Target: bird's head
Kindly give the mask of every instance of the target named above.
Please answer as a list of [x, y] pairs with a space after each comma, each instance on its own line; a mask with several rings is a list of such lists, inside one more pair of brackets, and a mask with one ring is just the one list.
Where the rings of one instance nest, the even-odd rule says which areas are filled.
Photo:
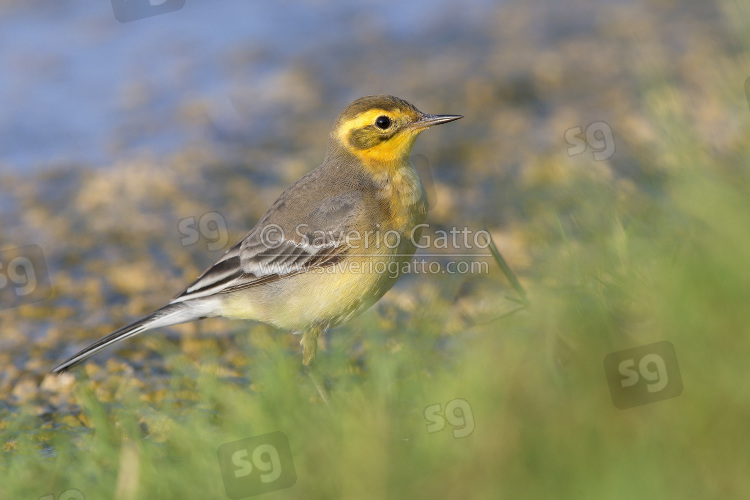
[[390, 164], [403, 161], [409, 156], [417, 136], [431, 126], [449, 122], [463, 117], [459, 115], [432, 115], [421, 112], [413, 105], [402, 99], [388, 95], [365, 96], [355, 100], [344, 109], [336, 121], [330, 139], [333, 145], [343, 148], [367, 165]]

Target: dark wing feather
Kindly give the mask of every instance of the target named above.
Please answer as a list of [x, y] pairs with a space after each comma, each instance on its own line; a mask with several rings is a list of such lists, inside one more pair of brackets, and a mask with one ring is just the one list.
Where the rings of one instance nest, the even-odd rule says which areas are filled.
[[339, 195], [326, 198], [307, 214], [305, 218], [295, 224], [283, 222], [271, 212], [260, 221], [258, 225], [183, 292], [172, 301], [177, 302], [218, 294], [228, 293], [280, 280], [313, 269], [338, 264], [349, 249], [345, 239], [352, 229], [355, 221], [364, 213], [362, 194], [356, 190]]

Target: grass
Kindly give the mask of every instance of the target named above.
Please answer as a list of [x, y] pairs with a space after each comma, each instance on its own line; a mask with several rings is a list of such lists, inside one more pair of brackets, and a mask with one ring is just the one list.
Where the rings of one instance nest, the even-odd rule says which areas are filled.
[[[523, 213], [519, 235], [532, 263], [517, 275], [499, 239], [491, 248], [496, 265], [488, 276], [476, 277], [476, 292], [464, 298], [455, 277], [427, 274], [411, 281], [413, 307], [401, 309], [382, 304], [328, 335], [328, 346], [319, 359], [316, 375], [327, 387], [330, 404], [324, 404], [289, 337], [264, 326], [228, 323], [231, 335], [184, 334], [179, 342], [157, 335], [131, 345], [130, 359], [143, 368], [137, 372], [117, 361], [77, 369], [72, 398], [78, 408], [63, 415], [33, 403], [0, 403], [0, 498], [74, 498], [72, 488], [86, 498], [226, 498], [217, 452], [221, 445], [281, 430], [288, 439], [297, 480], [289, 487], [265, 494], [263, 498], [564, 498], [578, 499], [675, 498], [749, 498], [750, 490], [747, 422], [750, 415], [750, 309], [746, 305], [750, 292], [750, 137], [742, 86], [747, 75], [730, 59], [716, 58], [715, 76], [696, 78], [690, 91], [663, 78], [640, 82], [638, 128], [613, 121], [618, 149], [610, 163], [536, 152], [522, 164], [510, 201], [496, 191], [498, 211], [515, 204], [515, 214]], [[620, 411], [612, 404], [603, 365], [606, 354], [665, 340], [674, 344], [685, 391], [678, 397]], [[117, 263], [130, 262], [126, 245], [159, 248], [163, 228], [158, 223], [125, 228], [108, 258]], [[122, 197], [105, 191], [103, 203], [93, 194], [80, 195], [89, 213], [110, 205], [114, 215], [99, 218], [96, 230], [84, 226], [78, 247], [97, 248], [96, 238], [119, 213], [112, 200]], [[123, 316], [134, 316], [144, 304], [158, 303], [159, 293], [134, 289], [123, 293]], [[474, 321], [459, 309], [461, 300], [488, 303], [493, 321]], [[708, 117], [728, 116], [730, 125], [713, 136], [697, 115], [697, 107]], [[430, 433], [425, 409], [437, 406], [447, 425]], [[749, 51], [741, 16], [736, 16], [737, 51]], [[113, 309], [101, 301], [69, 305], [90, 313]], [[146, 350], [159, 352], [165, 372], [143, 357]], [[445, 407], [455, 400], [466, 400], [461, 412], [445, 416]], [[460, 428], [472, 419], [473, 433], [457, 438], [451, 421]], [[109, 290], [97, 282], [85, 294], [104, 297]], [[175, 189], [178, 181], [165, 175], [157, 181]], [[59, 272], [56, 285], [78, 283]], [[195, 262], [174, 261], [176, 269], [195, 267]], [[722, 2], [729, 13], [740, 3]], [[37, 206], [35, 218], [49, 217]], [[110, 264], [89, 272], [103, 274]], [[147, 277], [160, 270], [144, 267]], [[132, 233], [147, 236], [132, 243]], [[65, 255], [75, 265], [75, 251]], [[56, 398], [58, 388], [43, 393]], [[53, 365], [38, 356], [40, 366]]]
[[[536, 221], [551, 228], [548, 244], [536, 246], [538, 266], [526, 280], [530, 305], [521, 313], [470, 328], [447, 340], [440, 326], [450, 305], [440, 301], [420, 303], [420, 312], [384, 332], [376, 310], [330, 335], [330, 346], [318, 364], [319, 376], [328, 383], [330, 407], [322, 402], [296, 354], [263, 327], [234, 339], [248, 355], [247, 385], [225, 377], [214, 354], [197, 364], [179, 352], [168, 353], [169, 384], [161, 401], [148, 404], [135, 381], [123, 376], [106, 391], [82, 371], [76, 392], [89, 432], [74, 426], [40, 427], [37, 416], [22, 413], [4, 424], [3, 498], [36, 498], [74, 488], [88, 498], [222, 498], [225, 493], [216, 453], [221, 444], [281, 430], [288, 438], [297, 479], [291, 487], [267, 494], [266, 498], [657, 498], [741, 498], [750, 492], [746, 432], [750, 385], [747, 373], [750, 315], [745, 305], [750, 278], [746, 258], [750, 253], [750, 208], [742, 169], [709, 172], [704, 165], [693, 165], [666, 184], [666, 198], [624, 225], [627, 214], [607, 209], [604, 197], [585, 197], [568, 216]], [[676, 348], [685, 390], [680, 397], [626, 410], [615, 409], [610, 400], [601, 361], [607, 353], [662, 340], [670, 340]], [[476, 428], [468, 437], [454, 438], [451, 425], [429, 434], [423, 410], [430, 405], [444, 405], [458, 398], [468, 401]], [[577, 222], [595, 213], [602, 217], [597, 232], [589, 234]], [[502, 288], [502, 274], [486, 278]], [[354, 357], [358, 342], [364, 343], [363, 353]]]

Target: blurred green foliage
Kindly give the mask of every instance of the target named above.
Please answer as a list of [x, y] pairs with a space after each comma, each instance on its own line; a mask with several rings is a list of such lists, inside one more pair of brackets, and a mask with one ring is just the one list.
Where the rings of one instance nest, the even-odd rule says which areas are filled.
[[[486, 276], [463, 277], [431, 275], [408, 279], [363, 316], [330, 333], [317, 367], [331, 399], [326, 405], [300, 362], [295, 338], [265, 326], [215, 321], [179, 328], [180, 336], [156, 334], [126, 346], [103, 366], [90, 362], [69, 378], [53, 379], [43, 374], [60, 356], [61, 344], [89, 340], [160, 303], [213, 259], [202, 248], [164, 245], [165, 227], [185, 214], [199, 215], [213, 208], [208, 201], [183, 197], [212, 176], [212, 198], [252, 200], [228, 205], [225, 214], [233, 229], [258, 216], [275, 195], [239, 178], [239, 167], [214, 164], [205, 158], [176, 158], [156, 179], [150, 162], [122, 165], [110, 172], [56, 172], [16, 191], [26, 228], [54, 220], [59, 234], [47, 230], [38, 243], [48, 250], [56, 296], [70, 299], [16, 309], [2, 320], [6, 342], [28, 335], [39, 340], [23, 355], [2, 353], [4, 402], [0, 404], [0, 498], [37, 498], [75, 488], [88, 498], [224, 498], [216, 450], [224, 443], [276, 431], [287, 434], [298, 479], [292, 487], [267, 494], [266, 498], [750, 498], [747, 422], [750, 415], [750, 310], [745, 303], [750, 293], [750, 131], [743, 85], [749, 71], [750, 33], [737, 11], [744, 3], [722, 2], [734, 51], [712, 54], [698, 49], [666, 68], [657, 51], [622, 62], [632, 79], [628, 104], [614, 104], [617, 151], [611, 160], [596, 161], [588, 154], [568, 158], [562, 141], [554, 151], [515, 151], [511, 168], [493, 173], [488, 122], [476, 122], [465, 137], [441, 136], [443, 146], [465, 140], [478, 148], [458, 148], [451, 158], [488, 187], [488, 197], [467, 209], [466, 217], [477, 229], [485, 222], [529, 296], [523, 312], [502, 316], [517, 305], [503, 297], [515, 294], [498, 265]], [[669, 340], [676, 350], [685, 391], [677, 398], [620, 411], [611, 403], [602, 362], [609, 352]], [[450, 427], [428, 433], [425, 408], [459, 399], [468, 401], [476, 428], [467, 437], [455, 438]], [[479, 191], [474, 183], [437, 183], [441, 203], [456, 207]], [[61, 202], [39, 202], [44, 186], [57, 186]], [[437, 223], [456, 223], [438, 204]], [[154, 275], [165, 277], [156, 290], [144, 285]], [[12, 224], [6, 238], [25, 231]], [[502, 117], [515, 113], [497, 102]], [[139, 205], [138, 214], [124, 210], [131, 203]], [[573, 117], [565, 126], [587, 125]]]

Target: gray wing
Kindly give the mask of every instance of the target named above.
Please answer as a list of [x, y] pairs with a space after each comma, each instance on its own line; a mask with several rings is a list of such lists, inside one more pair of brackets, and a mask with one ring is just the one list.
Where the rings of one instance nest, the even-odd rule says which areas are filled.
[[[352, 191], [339, 195], [326, 198], [300, 220], [292, 222], [282, 222], [272, 208], [250, 232], [183, 292], [173, 299], [173, 303], [235, 291], [276, 281], [312, 269], [334, 265], [341, 260], [349, 249], [346, 239], [358, 217], [365, 213], [363, 209], [364, 197], [360, 191]], [[284, 206], [283, 195], [273, 207]]]

